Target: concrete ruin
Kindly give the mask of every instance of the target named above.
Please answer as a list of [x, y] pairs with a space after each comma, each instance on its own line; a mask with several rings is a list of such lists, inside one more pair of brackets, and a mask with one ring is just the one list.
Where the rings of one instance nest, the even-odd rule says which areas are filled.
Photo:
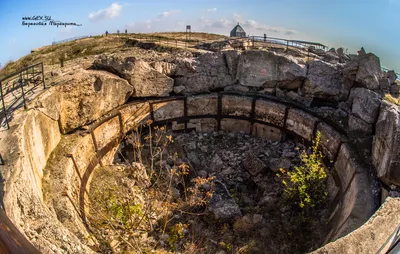
[[[262, 50], [207, 52], [193, 57], [178, 57], [170, 60], [148, 62], [133, 57], [107, 54], [97, 57], [89, 70], [75, 70], [57, 77], [57, 85], [46, 90], [28, 104], [28, 109], [15, 111], [9, 130], [0, 133], [0, 151], [6, 165], [1, 166], [4, 207], [8, 217], [32, 244], [43, 253], [92, 253], [90, 234], [85, 226], [86, 190], [94, 170], [101, 165], [110, 165], [123, 135], [150, 119], [156, 124], [166, 124], [173, 130], [181, 130], [243, 132], [265, 138], [280, 141], [291, 135], [310, 142], [319, 130], [322, 134], [322, 150], [335, 169], [334, 197], [330, 205], [329, 232], [324, 245], [314, 253], [376, 253], [397, 226], [399, 219], [399, 202], [390, 191], [400, 184], [399, 163], [400, 112], [399, 106], [382, 99], [385, 92], [397, 96], [399, 84], [380, 69], [379, 59], [371, 53], [357, 56], [344, 56], [331, 51], [312, 55], [315, 59], [306, 61], [303, 57]], [[380, 209], [373, 215], [382, 202]], [[383, 183], [382, 188], [377, 180]]]

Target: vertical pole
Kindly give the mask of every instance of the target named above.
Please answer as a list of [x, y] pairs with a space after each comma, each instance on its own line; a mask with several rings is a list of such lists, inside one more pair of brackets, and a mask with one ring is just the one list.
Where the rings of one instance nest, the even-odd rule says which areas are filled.
[[26, 107], [25, 96], [23, 86], [22, 73], [21, 71], [20, 74], [20, 84], [22, 95], [24, 107], [24, 109], [28, 108]]
[[286, 49], [287, 50], [288, 50], [289, 42], [290, 41], [285, 41], [287, 42]]
[[2, 106], [4, 111], [4, 115], [6, 123], [7, 129], [9, 129], [9, 125], [7, 115], [5, 104], [4, 99], [2, 85], [1, 81], [0, 84], [0, 91], [2, 103]]

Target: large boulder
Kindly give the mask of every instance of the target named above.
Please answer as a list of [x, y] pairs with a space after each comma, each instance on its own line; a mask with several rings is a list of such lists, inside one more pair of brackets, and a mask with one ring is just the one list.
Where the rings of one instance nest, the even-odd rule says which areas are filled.
[[390, 86], [391, 88], [390, 81], [389, 79], [384, 77], [385, 78], [382, 78], [379, 80], [380, 84], [380, 90], [385, 91], [385, 92], [390, 91]]
[[348, 129], [351, 134], [359, 136], [364, 136], [368, 135], [369, 136], [373, 134], [373, 125], [366, 122], [358, 117], [354, 115], [350, 115], [348, 121]]
[[166, 75], [170, 77], [175, 75], [176, 67], [176, 65], [172, 63], [159, 61], [158, 61], [151, 63], [151, 66], [156, 70], [161, 73]]
[[399, 96], [400, 90], [400, 81], [395, 80], [397, 81], [393, 82], [395, 83], [391, 85], [390, 89], [390, 93], [395, 96], [397, 96], [395, 97]]
[[63, 133], [67, 133], [75, 129], [90, 123], [98, 119], [107, 112], [125, 103], [132, 94], [134, 89], [128, 82], [108, 72], [79, 70], [73, 75], [66, 75], [60, 81], [60, 85], [56, 87], [60, 98], [59, 114], [60, 128]]
[[381, 96], [373, 91], [363, 88], [355, 88], [351, 90], [349, 98], [352, 103], [351, 113], [366, 122], [366, 123], [373, 124], [378, 120], [379, 110], [381, 102]]
[[175, 82], [175, 86], [186, 86], [185, 93], [189, 94], [192, 93], [208, 92], [217, 89], [222, 89], [229, 85], [233, 85], [234, 82], [226, 63], [224, 55], [221, 51], [220, 53], [206, 53], [201, 55], [196, 59], [181, 59], [177, 64]]
[[349, 92], [351, 88], [352, 84], [348, 79], [344, 79], [341, 70], [341, 66], [332, 64], [321, 61], [313, 61], [309, 63], [308, 69], [307, 78], [304, 84], [303, 89], [304, 95], [307, 97], [319, 98], [333, 100], [346, 100]]
[[390, 70], [386, 72], [386, 78], [389, 79], [390, 84], [393, 84], [397, 78], [397, 75], [394, 70]]
[[205, 42], [195, 45], [195, 48], [217, 52], [225, 50], [232, 50], [233, 48], [231, 45], [229, 40], [220, 40], [222, 41]]
[[237, 72], [239, 59], [240, 53], [240, 51], [232, 50], [228, 51], [223, 51], [224, 55], [226, 64], [228, 68], [229, 73], [233, 78], [235, 82], [236, 79]]
[[398, 106], [385, 101], [383, 100], [378, 120], [375, 126], [376, 132], [374, 138], [372, 155], [373, 163], [377, 171], [378, 177], [388, 185], [393, 184], [400, 185], [400, 112]]
[[306, 66], [297, 62], [293, 57], [280, 55], [273, 52], [263, 51], [246, 51], [240, 55], [239, 60], [237, 74], [237, 79], [241, 85], [253, 87], [259, 87], [270, 88], [278, 86], [278, 87], [288, 89], [295, 89], [301, 86], [302, 82], [306, 78], [307, 70]]
[[101, 55], [93, 62], [93, 67], [96, 69], [105, 70], [115, 74], [122, 78], [126, 79], [134, 88], [134, 96], [142, 97], [143, 96], [168, 96], [172, 92], [174, 80], [164, 74], [157, 71], [149, 65], [149, 63], [134, 57], [128, 57], [124, 58], [117, 55]]
[[215, 218], [222, 221], [226, 221], [231, 220], [242, 215], [239, 207], [223, 183], [219, 181], [215, 181], [215, 190], [211, 199], [208, 205], [207, 210], [213, 214]]
[[374, 90], [379, 88], [379, 81], [383, 76], [383, 72], [382, 72], [379, 58], [375, 55], [371, 53], [369, 53], [364, 55], [360, 55], [358, 58], [358, 70], [356, 76], [356, 81], [364, 87], [368, 89]]

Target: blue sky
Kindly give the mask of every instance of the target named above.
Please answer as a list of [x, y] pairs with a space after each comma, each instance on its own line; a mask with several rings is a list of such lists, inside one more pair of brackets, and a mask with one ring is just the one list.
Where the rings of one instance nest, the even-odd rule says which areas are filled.
[[[229, 0], [183, 0], [168, 1], [164, 0], [129, 0], [121, 1], [95, 0], [87, 1], [83, 0], [53, 1], [43, 0], [39, 1], [29, 0], [0, 0], [0, 46], [1, 50], [0, 61], [3, 65], [10, 60], [15, 60], [29, 53], [31, 49], [64, 39], [76, 36], [101, 34], [106, 31], [115, 32], [116, 30], [134, 32], [185, 31], [185, 24], [190, 24], [193, 31], [213, 32], [227, 35], [238, 21], [249, 35], [261, 35], [265, 33], [269, 36], [290, 39], [307, 40], [320, 42], [331, 47], [343, 47], [351, 52], [355, 52], [363, 46], [367, 52], [373, 52], [381, 58], [382, 65], [400, 72], [400, 0], [249, 0], [243, 1]], [[64, 22], [74, 22], [83, 25], [66, 27], [46, 26], [22, 26], [22, 16], [47, 15], [53, 19]]]

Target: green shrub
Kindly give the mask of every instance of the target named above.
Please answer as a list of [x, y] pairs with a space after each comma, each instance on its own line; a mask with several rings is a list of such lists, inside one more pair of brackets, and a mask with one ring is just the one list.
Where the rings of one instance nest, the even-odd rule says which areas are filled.
[[286, 197], [298, 204], [299, 208], [310, 208], [322, 204], [326, 201], [327, 193], [326, 179], [327, 175], [324, 168], [323, 161], [323, 155], [318, 149], [321, 139], [321, 133], [317, 131], [316, 137], [313, 141], [313, 144], [310, 152], [303, 151], [300, 156], [301, 164], [297, 166], [296, 165], [292, 171], [287, 171], [283, 169], [279, 170], [282, 172], [278, 176], [282, 178], [282, 184], [283, 182]]

